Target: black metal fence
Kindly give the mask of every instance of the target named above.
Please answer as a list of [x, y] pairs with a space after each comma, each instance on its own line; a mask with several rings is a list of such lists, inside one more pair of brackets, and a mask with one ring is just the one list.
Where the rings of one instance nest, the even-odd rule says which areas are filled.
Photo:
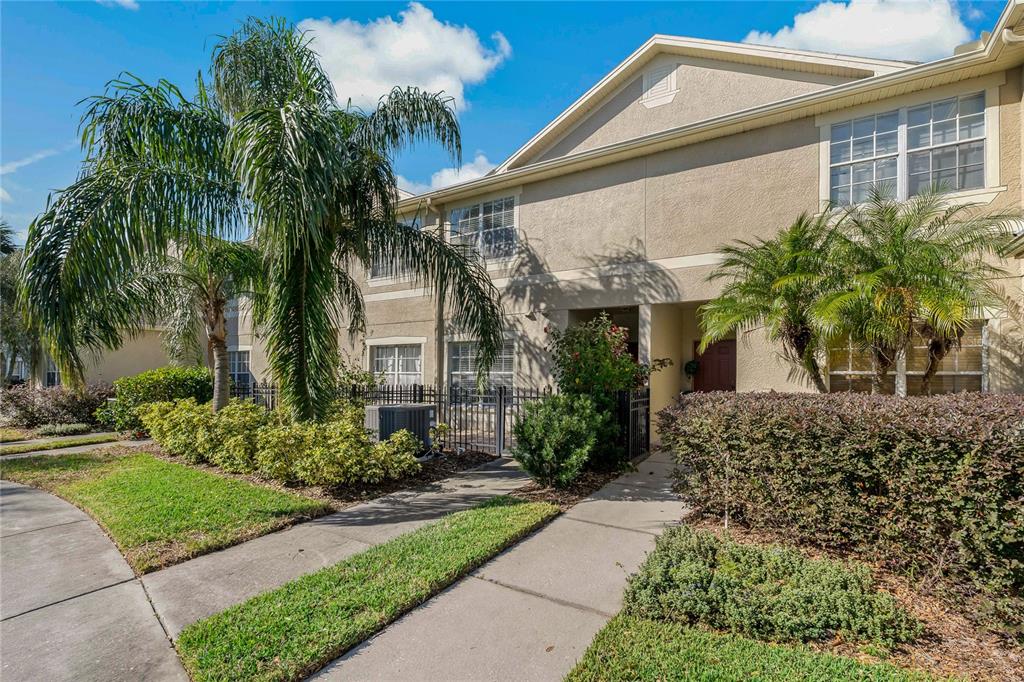
[[[361, 400], [369, 405], [428, 404], [437, 407], [437, 422], [447, 425], [449, 431], [443, 440], [444, 448], [486, 452], [502, 456], [514, 445], [513, 426], [526, 404], [550, 394], [552, 389], [513, 388], [501, 386], [483, 390], [458, 386], [416, 384], [405, 386], [383, 385], [371, 388], [355, 386], [341, 392], [348, 397]], [[616, 420], [619, 426], [619, 441], [631, 459], [647, 453], [650, 446], [650, 429], [649, 388], [620, 392], [617, 401]], [[279, 403], [278, 389], [274, 385], [255, 382], [246, 385], [232, 386], [231, 397], [247, 399], [273, 410]]]

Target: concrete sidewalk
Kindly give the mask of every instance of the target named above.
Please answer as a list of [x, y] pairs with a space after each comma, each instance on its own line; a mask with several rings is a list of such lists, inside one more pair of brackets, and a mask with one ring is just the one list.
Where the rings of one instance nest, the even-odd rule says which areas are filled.
[[87, 681], [92, 680], [184, 680], [188, 679], [140, 584], [118, 550], [92, 519], [74, 506], [38, 489], [0, 480], [0, 574], [0, 679], [9, 680]]
[[492, 497], [510, 492], [526, 483], [529, 478], [512, 462], [500, 460], [416, 490], [402, 491], [217, 552], [143, 576], [143, 580], [154, 608], [170, 635], [176, 638], [185, 626], [294, 579], [340, 561], [358, 552], [424, 525], [449, 513], [474, 506]]
[[684, 511], [683, 503], [671, 491], [671, 460], [666, 453], [657, 453], [638, 466], [638, 471], [618, 478], [531, 537], [490, 562], [313, 676], [319, 680], [562, 680], [589, 645], [594, 635], [620, 608], [627, 576], [636, 570], [653, 547], [656, 535], [667, 525], [679, 521]]
[[120, 446], [129, 447], [140, 447], [153, 444], [152, 439], [143, 439], [141, 440], [123, 440], [77, 446], [71, 446], [64, 448], [34, 451], [0, 456], [0, 461], [8, 461], [16, 459], [41, 456], [56, 456], [86, 452], [107, 448]]

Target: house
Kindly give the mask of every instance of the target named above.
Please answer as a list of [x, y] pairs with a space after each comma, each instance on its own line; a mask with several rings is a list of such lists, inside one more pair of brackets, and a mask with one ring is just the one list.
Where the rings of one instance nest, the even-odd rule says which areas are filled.
[[[696, 355], [699, 306], [719, 293], [721, 283], [707, 282], [723, 242], [771, 236], [802, 212], [816, 212], [825, 200], [859, 202], [873, 182], [892, 181], [901, 199], [939, 182], [948, 187], [950, 201], [978, 203], [991, 210], [1021, 210], [1024, 58], [1024, 5], [1011, 0], [991, 33], [938, 61], [921, 64], [659, 35], [655, 35], [486, 177], [399, 201], [400, 212], [407, 219], [478, 249], [504, 299], [508, 317], [507, 344], [490, 372], [493, 384], [536, 387], [552, 381], [545, 328], [586, 320], [603, 311], [630, 330], [638, 359], [670, 358], [674, 366], [652, 376], [652, 409], [657, 410], [683, 390], [794, 391], [813, 390], [758, 330], [714, 345], [702, 356], [695, 377], [682, 370]], [[364, 285], [368, 324], [365, 338], [349, 342], [347, 349], [393, 384], [469, 382], [476, 372], [474, 341], [446, 325], [429, 293], [404, 277], [399, 268], [381, 266], [368, 273]], [[938, 390], [1024, 391], [1020, 342], [1008, 340], [1013, 323], [994, 314], [979, 320], [932, 384]], [[865, 388], [870, 367], [856, 349], [837, 347], [829, 357], [829, 381], [833, 391]], [[266, 359], [243, 313], [236, 321], [238, 344], [232, 351], [233, 371], [265, 379]], [[913, 349], [897, 374], [912, 395], [923, 366], [921, 349]], [[1012, 258], [1006, 265], [1011, 273], [1001, 285], [1020, 296], [1022, 260]]]

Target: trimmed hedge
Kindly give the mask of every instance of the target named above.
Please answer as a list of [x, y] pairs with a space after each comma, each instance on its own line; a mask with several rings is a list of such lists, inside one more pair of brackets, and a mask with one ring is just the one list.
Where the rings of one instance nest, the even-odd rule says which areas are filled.
[[64, 386], [44, 388], [34, 387], [27, 384], [23, 384], [0, 390], [0, 425], [32, 428], [45, 424], [72, 424], [79, 423], [96, 424], [94, 413], [113, 395], [113, 390], [109, 385], [99, 384], [89, 385], [80, 394]]
[[963, 394], [912, 398], [850, 394], [709, 394], [688, 394], [658, 416], [663, 443], [675, 452], [683, 490], [700, 511], [718, 516], [725, 513], [750, 527], [780, 531], [795, 542], [863, 553], [917, 579], [941, 581], [944, 587], [970, 600], [974, 612], [982, 620], [1021, 637], [1024, 616], [1024, 395]]
[[68, 423], [64, 424], [44, 424], [36, 429], [36, 435], [45, 437], [52, 436], [58, 436], [79, 435], [91, 432], [92, 428], [89, 424], [83, 423]]
[[513, 457], [534, 480], [545, 486], [566, 487], [579, 477], [588, 461], [597, 439], [597, 434], [606, 431], [610, 420], [607, 414], [599, 413], [590, 397], [585, 395], [549, 395], [540, 400], [527, 402], [524, 406], [523, 414], [516, 420], [512, 429], [517, 443], [513, 449]]
[[114, 380], [115, 401], [97, 410], [96, 416], [100, 423], [113, 430], [138, 432], [144, 429], [136, 408], [143, 404], [192, 398], [201, 403], [211, 401], [213, 394], [212, 374], [209, 369], [195, 366], [167, 366]]
[[409, 431], [398, 431], [385, 441], [374, 443], [363, 425], [363, 408], [353, 405], [340, 406], [325, 422], [294, 422], [282, 412], [268, 412], [258, 405], [234, 399], [220, 411], [213, 413], [209, 404], [200, 404], [191, 398], [182, 401], [149, 403], [138, 410], [144, 426], [159, 445], [170, 454], [194, 463], [210, 463], [232, 473], [257, 473], [267, 478], [329, 487], [394, 480], [418, 472], [421, 464], [414, 458], [424, 447]]

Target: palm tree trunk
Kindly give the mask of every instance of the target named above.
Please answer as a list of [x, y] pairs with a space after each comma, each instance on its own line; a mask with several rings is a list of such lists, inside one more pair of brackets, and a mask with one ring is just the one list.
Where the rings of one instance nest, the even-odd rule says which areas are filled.
[[213, 401], [212, 410], [216, 412], [227, 405], [230, 397], [229, 382], [229, 365], [226, 338], [227, 334], [223, 305], [215, 305], [206, 311], [206, 319], [208, 342], [208, 348], [213, 359]]
[[822, 394], [830, 392], [824, 380], [820, 366], [812, 353], [805, 352], [805, 367], [817, 391]]
[[872, 365], [873, 371], [871, 379], [871, 395], [881, 395], [884, 391], [884, 384], [888, 371], [892, 364], [888, 356], [877, 348], [872, 350]]
[[925, 372], [921, 378], [921, 389], [922, 395], [931, 395], [931, 390], [930, 383], [932, 378], [937, 371], [952, 345], [936, 339], [932, 339], [929, 343], [928, 354], [929, 352], [929, 360]]

